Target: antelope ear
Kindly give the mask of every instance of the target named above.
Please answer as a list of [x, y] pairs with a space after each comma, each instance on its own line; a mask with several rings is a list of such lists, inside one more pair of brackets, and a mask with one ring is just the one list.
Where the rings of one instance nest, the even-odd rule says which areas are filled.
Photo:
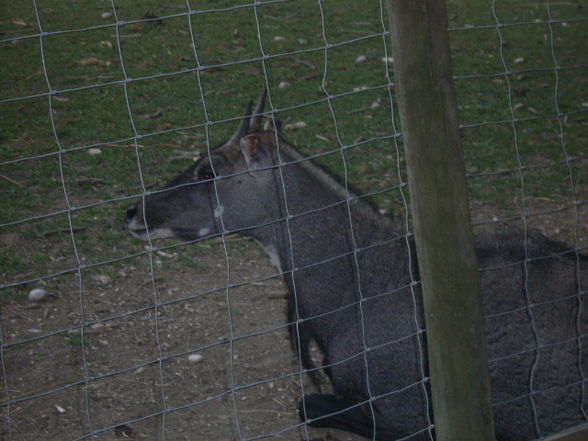
[[245, 136], [240, 139], [240, 147], [243, 155], [249, 168], [253, 169], [258, 167], [258, 156], [260, 144], [260, 141], [257, 134], [251, 134]]
[[271, 131], [279, 133], [281, 133], [282, 129], [282, 121], [277, 119], [271, 118], [273, 119], [270, 119], [265, 122], [263, 127], [264, 131]]

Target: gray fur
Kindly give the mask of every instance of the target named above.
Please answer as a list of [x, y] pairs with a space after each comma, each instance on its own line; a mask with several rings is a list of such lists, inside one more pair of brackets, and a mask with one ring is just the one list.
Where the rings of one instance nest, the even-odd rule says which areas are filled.
[[[306, 160], [275, 131], [259, 131], [260, 118], [254, 118], [245, 134], [242, 129], [159, 192], [148, 196], [126, 213], [130, 231], [146, 240], [146, 224], [152, 237], [174, 236], [189, 240], [221, 233], [221, 227], [250, 236], [260, 242], [283, 273], [290, 293], [288, 313], [294, 344], [300, 345], [304, 367], [312, 369], [307, 347], [314, 340], [325, 356], [326, 370], [336, 395], [309, 395], [302, 400], [299, 414], [313, 425], [336, 427], [373, 437], [373, 415], [377, 421], [375, 439], [385, 441], [409, 436], [413, 440], [430, 440], [428, 388], [420, 373], [427, 373], [425, 334], [416, 332], [424, 327], [419, 287], [411, 277], [418, 278], [418, 268], [409, 268], [409, 251], [416, 262], [411, 238], [398, 226], [352, 194], [350, 224], [345, 189], [334, 178], [313, 163]], [[498, 440], [528, 440], [586, 422], [588, 386], [587, 305], [584, 295], [588, 285], [588, 262], [536, 233], [529, 232], [526, 265], [522, 234], [512, 231], [492, 231], [478, 234], [477, 243], [485, 308], [489, 362]], [[355, 405], [369, 399], [367, 375], [373, 404]], [[528, 310], [526, 286], [534, 307]], [[364, 339], [369, 349], [365, 358], [362, 352]], [[262, 113], [263, 106], [256, 106], [256, 114]], [[211, 161], [216, 180], [211, 180]], [[539, 434], [535, 422], [533, 405], [537, 416]], [[537, 332], [534, 336], [531, 310]], [[249, 121], [250, 106], [244, 120]], [[354, 241], [359, 250], [354, 256]]]

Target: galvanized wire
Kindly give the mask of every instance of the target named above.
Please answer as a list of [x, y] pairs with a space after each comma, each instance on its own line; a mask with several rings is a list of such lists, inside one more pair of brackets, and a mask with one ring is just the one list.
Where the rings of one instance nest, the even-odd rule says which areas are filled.
[[[230, 399], [236, 439], [249, 441], [279, 436], [291, 430], [302, 430], [307, 438], [311, 436], [304, 421], [272, 432], [246, 437], [241, 426], [241, 413], [236, 397], [238, 392], [282, 379], [297, 378], [301, 394], [305, 396], [304, 375], [299, 345], [298, 370], [240, 386], [235, 376], [234, 344], [251, 338], [294, 327], [299, 342], [300, 317], [254, 332], [237, 334], [234, 328], [232, 290], [287, 274], [282, 272], [233, 284], [226, 236], [241, 232], [227, 229], [220, 215], [221, 231], [216, 237], [222, 244], [226, 271], [224, 287], [190, 293], [166, 302], [160, 298], [155, 279], [154, 253], [196, 243], [202, 239], [158, 246], [149, 239], [147, 250], [89, 264], [81, 260], [72, 218], [79, 211], [108, 204], [144, 198], [159, 192], [148, 190], [144, 183], [140, 140], [192, 129], [205, 129], [208, 156], [213, 149], [209, 130], [215, 125], [240, 121], [240, 117], [212, 120], [209, 114], [201, 74], [208, 71], [256, 62], [263, 66], [263, 82], [268, 90], [269, 108], [263, 114], [273, 120], [281, 113], [324, 104], [328, 106], [337, 141], [337, 147], [288, 163], [280, 162], [275, 168], [280, 176], [282, 196], [287, 200], [288, 195], [283, 176], [283, 167], [305, 160], [319, 159], [335, 153], [340, 155], [344, 168], [345, 199], [335, 204], [296, 214], [286, 212], [284, 217], [265, 224], [248, 226], [252, 229], [279, 223], [285, 223], [291, 250], [293, 237], [289, 227], [293, 219], [340, 205], [346, 206], [353, 247], [348, 253], [297, 268], [290, 253], [295, 304], [298, 298], [296, 287], [297, 272], [343, 257], [351, 258], [358, 281], [359, 300], [303, 320], [317, 319], [351, 308], [357, 308], [360, 314], [362, 351], [349, 358], [324, 366], [328, 368], [355, 358], [362, 359], [369, 398], [351, 407], [368, 406], [375, 430], [374, 400], [417, 387], [424, 395], [427, 426], [406, 438], [426, 433], [431, 440], [434, 426], [429, 416], [430, 399], [427, 392], [428, 378], [425, 373], [425, 351], [420, 342], [423, 332], [415, 306], [419, 283], [409, 264], [410, 283], [394, 290], [376, 294], [370, 301], [410, 288], [413, 302], [415, 333], [373, 348], [368, 346], [365, 336], [364, 298], [357, 254], [361, 251], [402, 241], [408, 245], [412, 235], [406, 186], [403, 177], [399, 141], [403, 135], [396, 127], [393, 72], [385, 62], [385, 81], [365, 88], [332, 93], [326, 82], [331, 50], [382, 39], [385, 60], [389, 59], [388, 38], [383, 1], [379, 1], [380, 27], [362, 36], [333, 43], [329, 41], [325, 11], [321, 0], [317, 0], [317, 11], [321, 19], [323, 43], [309, 48], [273, 54], [268, 53], [263, 47], [260, 6], [296, 2], [292, 0], [254, 1], [221, 8], [196, 9], [186, 0], [185, 11], [158, 17], [123, 21], [118, 19], [115, 1], [111, 0], [113, 23], [45, 32], [36, 0], [33, 0], [38, 32], [1, 39], [1, 44], [26, 40], [39, 41], [42, 70], [46, 85], [46, 91], [22, 96], [6, 96], [0, 100], [0, 106], [46, 100], [56, 149], [45, 153], [8, 159], [0, 162], [1, 168], [41, 158], [54, 158], [59, 167], [59, 178], [66, 208], [10, 220], [0, 225], [0, 229], [26, 224], [60, 215], [66, 215], [75, 264], [68, 268], [35, 277], [26, 277], [0, 284], [0, 291], [71, 274], [75, 276], [80, 318], [76, 324], [29, 338], [8, 339], [0, 311], [0, 363], [6, 397], [0, 403], [5, 415], [5, 436], [11, 441], [15, 440], [12, 421], [14, 406], [78, 388], [82, 391], [86, 432], [73, 440], [95, 439], [122, 423], [97, 427], [89, 390], [89, 384], [149, 366], [158, 366], [161, 410], [124, 421], [129, 425], [156, 418], [162, 421], [159, 438], [164, 440], [171, 435], [167, 415], [223, 398]], [[492, 24], [455, 26], [449, 29], [451, 33], [495, 31], [500, 41], [498, 52], [503, 70], [486, 74], [462, 73], [453, 77], [457, 83], [478, 80], [504, 79], [507, 86], [510, 118], [499, 120], [486, 119], [461, 125], [463, 132], [487, 126], [510, 126], [516, 163], [514, 167], [469, 173], [468, 179], [507, 175], [518, 176], [522, 212], [514, 215], [502, 215], [476, 225], [504, 223], [519, 219], [523, 224], [523, 260], [480, 269], [485, 272], [520, 264], [525, 270], [525, 305], [511, 310], [488, 314], [487, 319], [522, 312], [529, 314], [536, 343], [534, 347], [489, 360], [493, 363], [524, 354], [533, 354], [534, 362], [529, 381], [529, 392], [494, 404], [498, 406], [527, 398], [533, 406], [534, 423], [538, 434], [543, 436], [535, 405], [535, 396], [550, 389], [538, 390], [535, 383], [535, 373], [541, 349], [572, 343], [577, 345], [582, 380], [559, 388], [581, 387], [583, 401], [587, 393], [587, 379], [581, 365], [583, 356], [582, 325], [586, 319], [582, 314], [586, 293], [580, 283], [580, 254], [587, 249], [581, 245], [580, 212], [588, 203], [578, 191], [572, 166], [585, 162], [587, 155], [570, 155], [565, 138], [565, 117], [585, 116], [588, 108], [580, 107], [562, 113], [560, 106], [560, 73], [588, 68], [588, 64], [560, 65], [555, 45], [554, 25], [588, 22], [588, 18], [553, 19], [551, 0], [546, 0], [547, 20], [504, 22], [496, 12], [496, 0], [490, 6], [494, 20]], [[53, 103], [56, 96], [106, 87], [122, 87], [125, 92], [126, 111], [134, 134], [129, 137], [67, 147], [62, 144], [55, 125]], [[571, 213], [575, 221], [574, 245], [557, 256], [572, 255], [577, 261], [576, 282], [577, 292], [558, 299], [540, 302], [531, 301], [528, 283], [528, 267], [530, 263], [555, 256], [529, 256], [527, 247], [529, 219], [559, 213]], [[111, 28], [116, 34], [116, 47], [122, 72], [120, 79], [58, 90], [52, 86], [45, 62], [45, 47], [50, 36], [89, 32]], [[76, 206], [71, 203], [63, 160], [66, 154], [106, 146], [116, 146], [133, 143], [140, 183], [140, 192]], [[195, 61], [194, 65], [174, 71], [133, 78], [127, 75], [119, 30], [122, 26], [184, 17], [188, 21], [189, 35]], [[82, 377], [40, 393], [15, 394], [11, 386], [6, 351], [68, 333], [79, 330], [81, 338]], [[149, 80], [170, 78], [195, 73], [205, 122], [141, 133], [137, 129], [128, 92], [130, 86]], [[153, 314], [157, 357], [97, 375], [90, 375], [86, 358], [87, 346], [85, 329], [93, 325], [128, 318], [141, 313]], [[152, 304], [94, 320], [87, 319], [83, 273], [88, 270], [141, 257], [148, 257]], [[195, 343], [189, 349], [166, 354], [161, 344], [159, 314], [163, 307], [206, 297], [223, 291], [228, 308], [227, 317], [228, 338], [205, 345]], [[249, 7], [254, 12], [260, 56], [215, 64], [201, 64], [191, 19], [215, 12], [226, 12]], [[229, 369], [227, 388], [218, 394], [175, 407], [168, 406], [164, 364], [174, 359], [228, 344]], [[269, 80], [267, 63], [271, 60], [311, 53], [323, 53], [324, 68], [321, 88], [324, 96], [293, 105], [277, 107], [272, 99], [272, 87]], [[370, 92], [382, 92], [388, 96], [392, 133], [346, 144], [341, 140], [337, 113], [332, 103], [345, 97]], [[367, 357], [368, 351], [415, 337], [418, 343], [420, 380], [402, 389], [376, 396], [371, 389]], [[362, 248], [358, 247], [349, 205], [356, 200], [393, 191], [399, 192], [402, 200], [402, 235]], [[385, 142], [396, 156], [395, 170], [399, 183], [357, 197], [349, 191], [349, 151], [376, 142]], [[509, 68], [504, 55], [504, 29], [523, 26], [541, 26], [547, 29], [553, 65], [514, 70]], [[511, 79], [515, 76], [533, 72], [549, 72], [555, 75], [554, 112], [518, 118], [513, 107]], [[572, 201], [555, 209], [531, 211], [526, 201], [528, 197], [524, 175], [524, 171], [546, 169], [564, 165], [568, 170]], [[520, 152], [518, 126], [522, 122], [557, 120], [562, 159], [545, 164], [531, 165], [523, 163]], [[546, 345], [538, 340], [533, 310], [539, 307], [577, 298], [576, 337]], [[218, 178], [213, 179], [214, 198], [219, 207], [222, 203], [217, 187]], [[587, 409], [581, 408], [584, 418], [588, 421]], [[410, 260], [415, 259], [407, 245]]]

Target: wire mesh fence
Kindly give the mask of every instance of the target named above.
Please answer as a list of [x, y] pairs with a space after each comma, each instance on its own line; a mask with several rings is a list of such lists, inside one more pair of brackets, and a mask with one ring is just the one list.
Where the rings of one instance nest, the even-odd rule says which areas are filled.
[[[0, 218], [0, 340], [2, 435], [5, 440], [160, 439], [307, 439], [330, 436], [298, 419], [298, 400], [318, 389], [311, 373], [319, 375], [323, 391], [330, 389], [320, 369], [307, 369], [300, 356], [301, 322], [359, 310], [360, 350], [350, 357], [364, 366], [367, 397], [348, 407], [364, 407], [371, 422], [379, 417], [374, 402], [417, 389], [422, 396], [421, 420], [405, 414], [398, 418], [419, 420], [401, 438], [431, 437], [425, 347], [417, 345], [415, 380], [382, 392], [369, 387], [378, 382], [368, 354], [412, 338], [418, 343], [425, 329], [417, 310], [419, 283], [410, 244], [412, 233], [397, 105], [385, 2], [347, 2], [307, 0], [146, 2], [62, 2], [34, 1], [2, 5], [2, 142], [0, 174], [4, 206]], [[584, 1], [488, 1], [448, 2], [454, 68], [475, 231], [517, 231], [505, 239], [518, 253], [486, 261], [481, 277], [496, 284], [497, 277], [520, 287], [521, 299], [488, 307], [487, 326], [499, 330], [513, 317], [524, 316], [532, 330], [511, 352], [490, 353], [490, 366], [500, 371], [509, 360], [530, 356], [531, 363], [512, 388], [494, 388], [493, 409], [498, 419], [519, 406], [533, 425], [533, 438], [542, 438], [563, 428], [549, 423], [544, 397], [555, 397], [576, 424], [588, 421], [586, 390], [586, 274], [582, 272], [588, 244], [587, 198], [588, 68], [588, 15]], [[130, 235], [123, 221], [127, 207], [158, 193], [161, 186], [201, 158], [205, 158], [239, 126], [246, 103], [268, 89], [264, 121], [283, 121], [283, 134], [303, 154], [289, 165], [317, 162], [337, 175], [340, 200], [334, 205], [346, 215], [329, 230], [352, 229], [347, 252], [304, 263], [296, 252], [273, 268], [262, 250], [219, 214], [219, 231], [182, 239], [158, 239], [152, 233], [142, 242]], [[404, 246], [403, 278], [394, 289], [375, 296], [393, 299], [401, 293], [411, 306], [412, 330], [400, 339], [373, 344], [365, 333], [370, 281], [361, 270], [360, 253], [383, 246]], [[356, 300], [309, 317], [287, 315], [287, 287], [297, 301], [301, 274], [344, 256], [360, 292]], [[376, 204], [381, 214], [394, 221], [394, 234], [365, 245], [350, 208], [359, 200]], [[553, 279], [554, 287], [537, 286], [535, 275], [558, 256], [535, 254], [534, 231], [562, 244], [560, 255], [574, 259], [576, 271]], [[285, 225], [291, 250], [295, 249], [297, 221], [334, 207], [322, 205], [300, 211], [291, 200], [274, 224]], [[539, 368], [543, 359], [561, 359], [564, 373], [554, 378]], [[556, 317], [567, 325], [555, 339], [543, 334], [545, 321]], [[275, 166], [284, 200], [295, 197], [284, 182], [289, 162]], [[222, 182], [213, 172], [211, 205], [223, 206]], [[331, 372], [351, 361], [342, 359], [326, 363]], [[333, 432], [334, 439], [363, 439], [345, 432]], [[319, 347], [310, 350], [316, 366], [323, 362]], [[509, 272], [522, 268], [523, 279], [513, 280]], [[574, 305], [574, 316], [567, 316], [562, 305]], [[289, 331], [299, 348], [292, 352]], [[552, 296], [563, 285], [567, 295]]]

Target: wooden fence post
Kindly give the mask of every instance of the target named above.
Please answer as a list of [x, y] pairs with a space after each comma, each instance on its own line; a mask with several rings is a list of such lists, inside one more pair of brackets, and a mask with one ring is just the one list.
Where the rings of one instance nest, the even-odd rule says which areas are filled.
[[394, 70], [408, 171], [411, 205], [425, 310], [432, 396], [437, 441], [494, 441], [494, 434], [487, 366], [486, 346], [479, 277], [466, 188], [465, 167], [461, 151], [456, 99], [451, 66], [445, 0], [388, 0], [394, 58]]

